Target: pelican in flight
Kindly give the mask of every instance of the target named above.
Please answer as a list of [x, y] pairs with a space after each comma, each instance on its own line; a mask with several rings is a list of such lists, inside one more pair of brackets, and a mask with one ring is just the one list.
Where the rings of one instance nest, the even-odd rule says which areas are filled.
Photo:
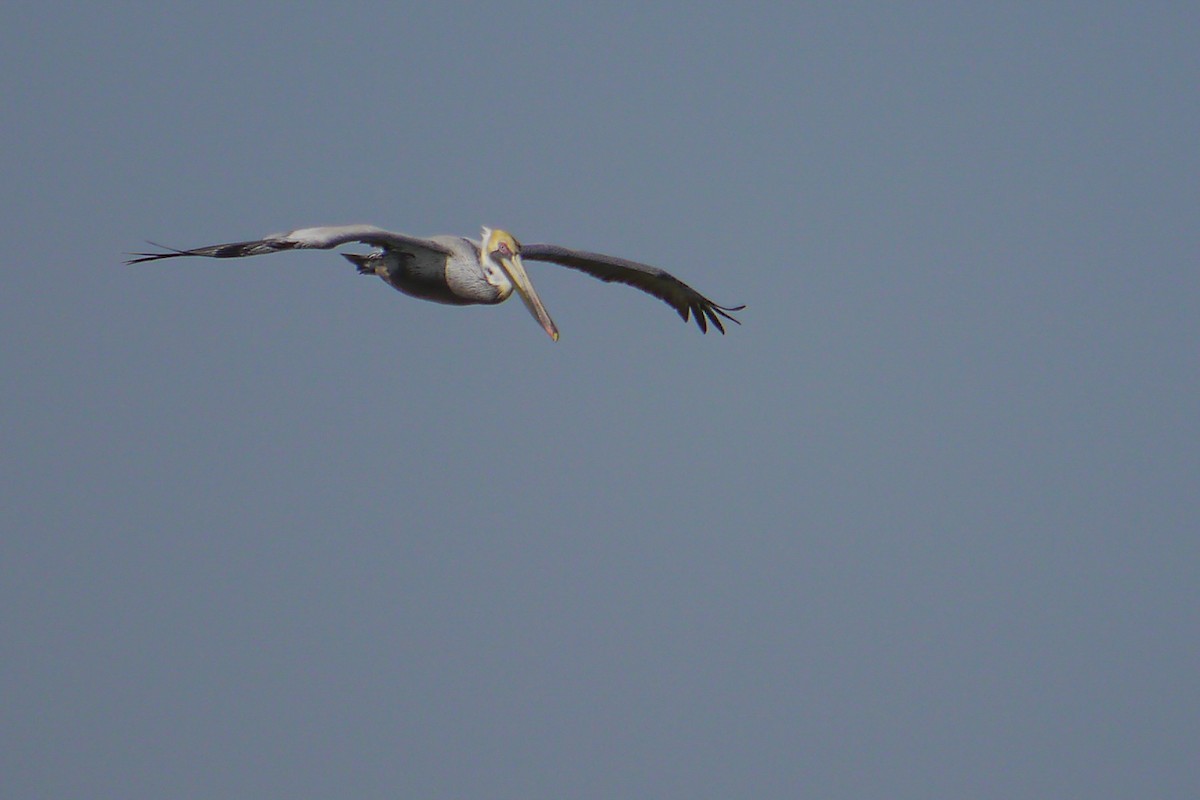
[[720, 306], [664, 270], [626, 259], [547, 244], [521, 244], [507, 231], [483, 227], [481, 240], [445, 235], [420, 238], [367, 225], [348, 225], [299, 229], [254, 240], [182, 250], [160, 246], [162, 253], [133, 253], [127, 264], [182, 257], [238, 258], [298, 249], [331, 249], [347, 243], [360, 243], [377, 248], [369, 254], [341, 253], [364, 275], [375, 275], [394, 288], [413, 297], [452, 305], [499, 304], [516, 291], [523, 303], [555, 342], [560, 335], [525, 271], [522, 259], [549, 262], [584, 272], [603, 281], [625, 283], [661, 299], [675, 309], [686, 323], [691, 314], [703, 333], [710, 322], [723, 334], [722, 318], [741, 324], [730, 313], [745, 308]]

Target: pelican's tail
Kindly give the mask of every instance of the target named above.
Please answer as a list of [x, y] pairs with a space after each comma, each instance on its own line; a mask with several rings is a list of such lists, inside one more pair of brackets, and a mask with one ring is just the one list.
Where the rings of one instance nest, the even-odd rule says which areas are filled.
[[378, 254], [371, 254], [365, 255], [353, 253], [341, 253], [347, 260], [354, 264], [359, 274], [369, 275], [373, 275], [377, 274], [373, 261], [378, 258]]

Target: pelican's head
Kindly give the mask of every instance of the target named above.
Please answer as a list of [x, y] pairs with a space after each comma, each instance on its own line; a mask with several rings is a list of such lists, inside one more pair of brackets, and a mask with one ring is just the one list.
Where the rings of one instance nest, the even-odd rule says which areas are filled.
[[[520, 243], [506, 231], [484, 227], [482, 231], [481, 259], [488, 281], [501, 288], [503, 300], [515, 289], [530, 312], [540, 323], [553, 340], [557, 341], [559, 337], [558, 331], [527, 276], [520, 255]], [[499, 265], [499, 272], [490, 268]]]

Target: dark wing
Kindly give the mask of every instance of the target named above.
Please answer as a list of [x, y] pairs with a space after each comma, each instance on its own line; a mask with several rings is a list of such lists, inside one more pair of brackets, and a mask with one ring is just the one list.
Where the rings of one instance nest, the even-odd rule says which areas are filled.
[[606, 282], [618, 282], [632, 286], [659, 298], [675, 308], [685, 322], [693, 315], [702, 332], [706, 332], [710, 321], [723, 335], [725, 331], [721, 318], [740, 324], [730, 313], [742, 310], [745, 306], [727, 307], [716, 304], [668, 272], [649, 265], [607, 255], [574, 250], [551, 244], [523, 244], [519, 251], [523, 259], [550, 262], [585, 272]]
[[357, 242], [387, 249], [392, 248], [410, 252], [416, 247], [444, 254], [450, 253], [445, 246], [432, 240], [387, 231], [371, 225], [344, 225], [299, 229], [285, 233], [272, 235], [259, 240], [222, 244], [186, 250], [162, 247], [166, 252], [129, 254], [135, 256], [124, 263], [131, 264], [185, 256], [197, 256], [219, 258], [238, 258], [296, 249], [330, 249], [346, 243]]

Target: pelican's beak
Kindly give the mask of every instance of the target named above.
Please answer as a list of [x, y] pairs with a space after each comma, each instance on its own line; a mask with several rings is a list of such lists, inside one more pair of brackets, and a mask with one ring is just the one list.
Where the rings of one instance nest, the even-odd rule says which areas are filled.
[[553, 340], [557, 341], [559, 337], [558, 329], [546, 310], [527, 275], [519, 255], [514, 255], [510, 257], [500, 259], [500, 263], [515, 287], [525, 305], [530, 312], [538, 321]]

